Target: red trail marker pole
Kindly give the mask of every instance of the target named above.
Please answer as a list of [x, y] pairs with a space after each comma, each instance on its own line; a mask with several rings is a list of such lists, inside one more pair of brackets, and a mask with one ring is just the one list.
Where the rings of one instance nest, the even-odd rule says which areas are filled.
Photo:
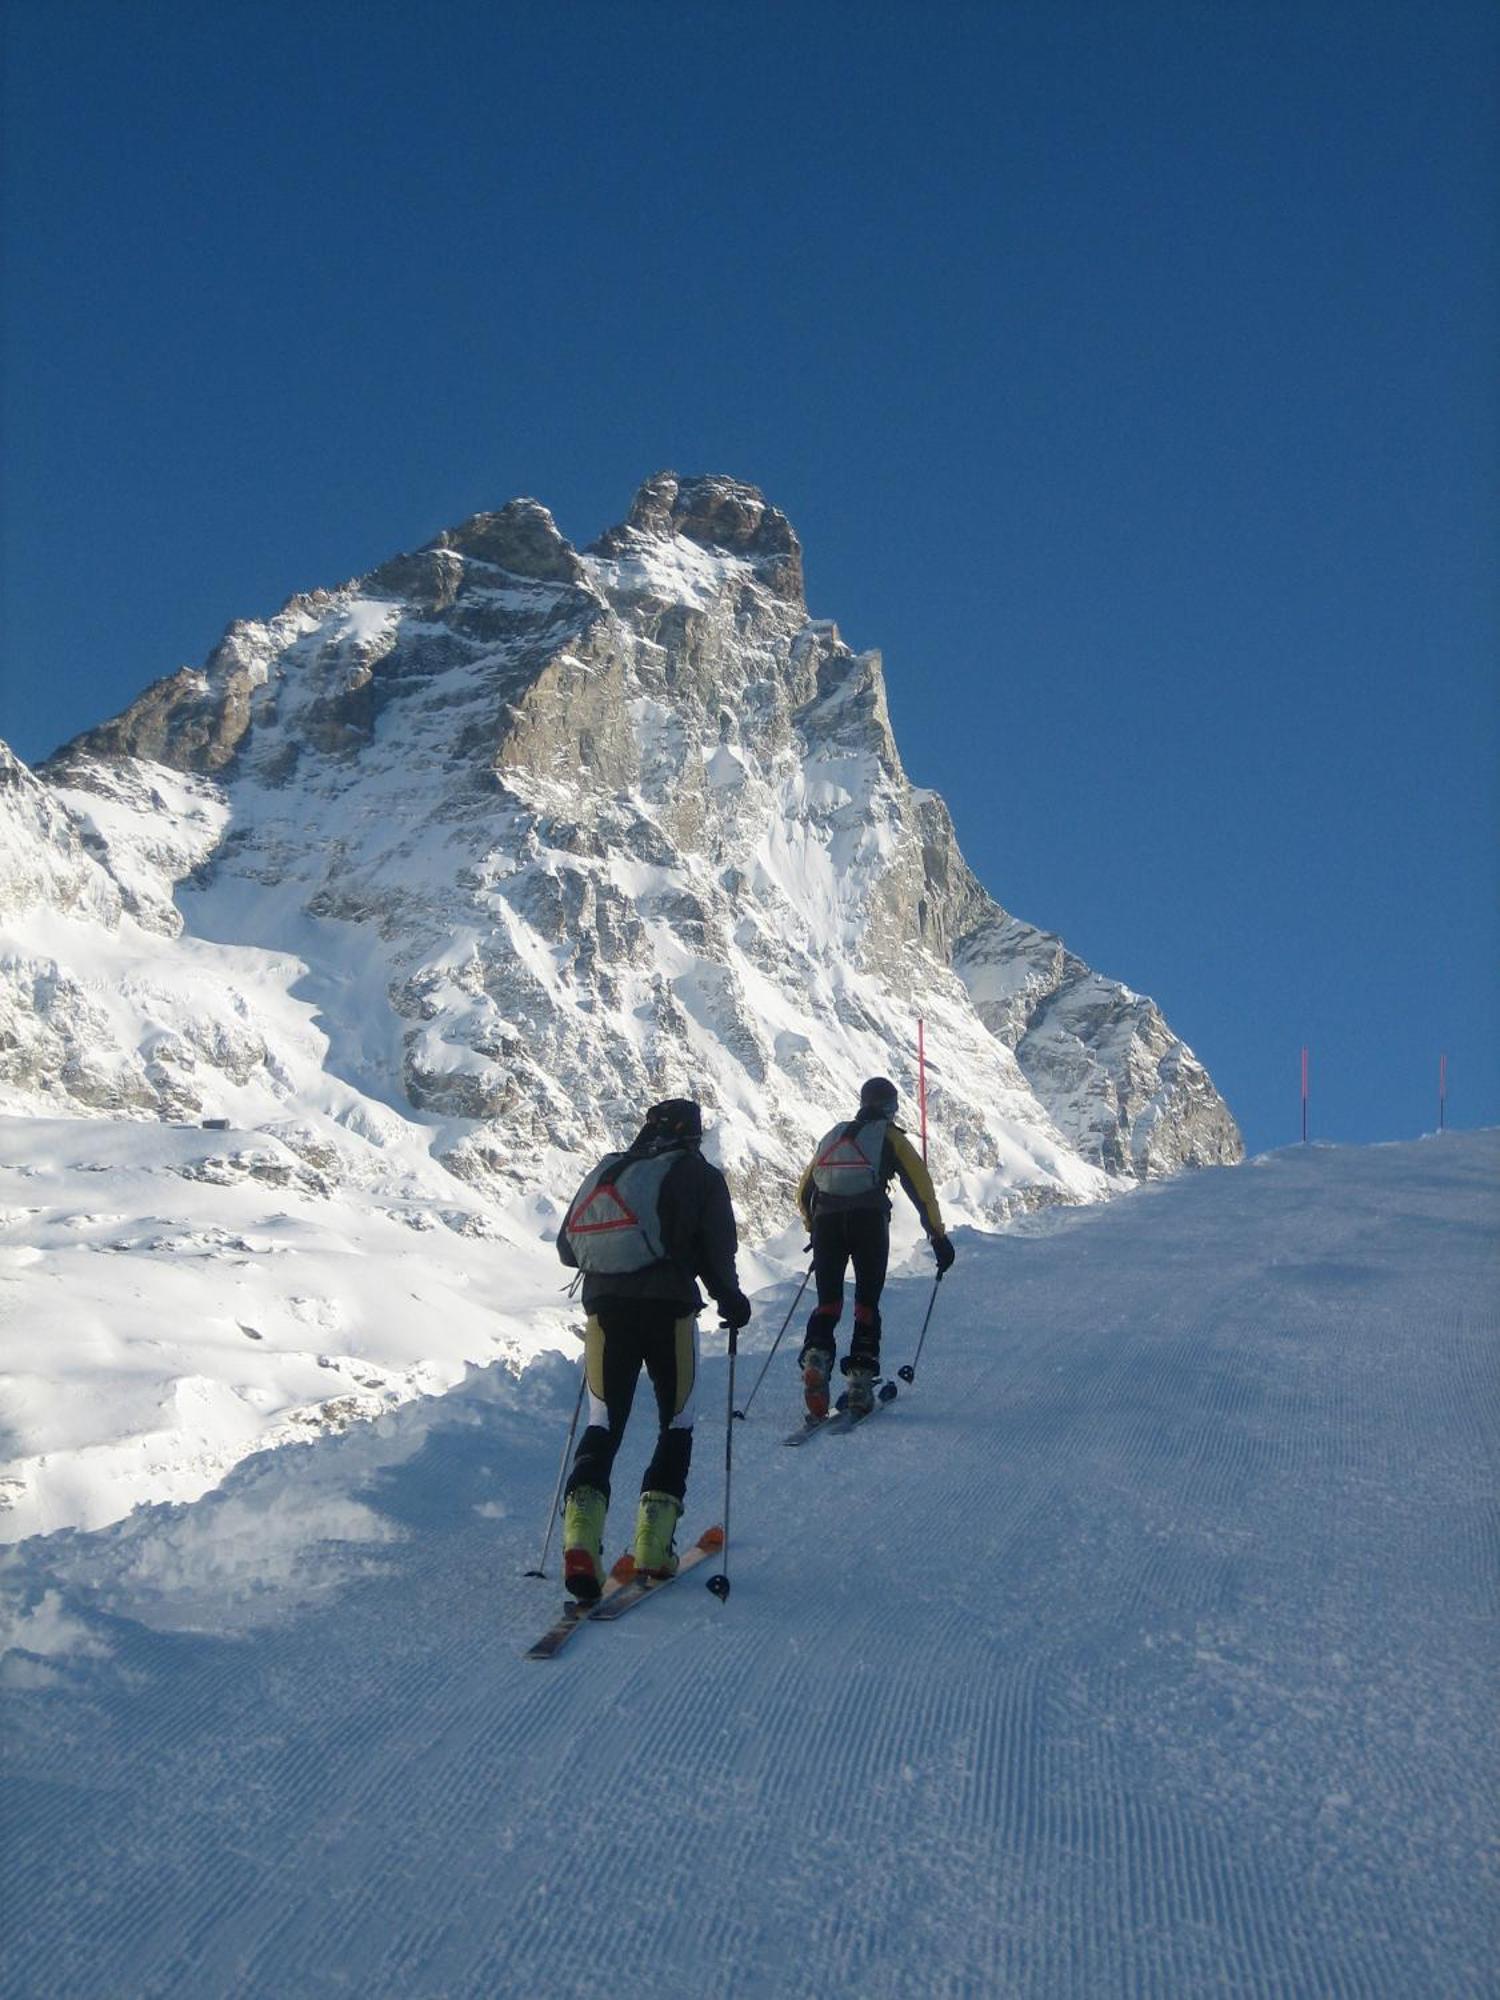
[[919, 1017], [918, 1026], [919, 1089], [920, 1129], [922, 1157], [925, 1164], [927, 1157], [927, 1112], [925, 1066], [925, 1022]]
[[1304, 1045], [1301, 1051], [1301, 1137], [1304, 1144], [1308, 1142], [1309, 1059], [1310, 1052], [1308, 1046]]

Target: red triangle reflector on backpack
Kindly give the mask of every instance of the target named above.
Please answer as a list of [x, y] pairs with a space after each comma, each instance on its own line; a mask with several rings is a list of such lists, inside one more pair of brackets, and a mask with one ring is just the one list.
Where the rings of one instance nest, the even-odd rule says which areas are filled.
[[604, 1182], [595, 1187], [570, 1213], [564, 1226], [567, 1234], [585, 1234], [639, 1226], [639, 1220], [612, 1183]]
[[871, 1164], [869, 1158], [859, 1147], [852, 1136], [846, 1133], [838, 1136], [824, 1151], [814, 1163], [817, 1167], [840, 1168], [855, 1167], [869, 1171]]

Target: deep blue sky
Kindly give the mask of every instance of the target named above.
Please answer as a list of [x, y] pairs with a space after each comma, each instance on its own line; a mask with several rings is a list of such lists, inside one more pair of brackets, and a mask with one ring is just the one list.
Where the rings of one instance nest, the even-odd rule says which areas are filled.
[[295, 590], [339, 581], [478, 509], [533, 493], [579, 543], [622, 516], [638, 481], [659, 468], [726, 471], [760, 485], [803, 536], [811, 609], [884, 656], [907, 769], [948, 797], [968, 859], [1001, 902], [1159, 1002], [1212, 1069], [1256, 1150], [1296, 1138], [1298, 1048], [1313, 1045], [1315, 1137], [1404, 1138], [1435, 1125], [1438, 1053], [1449, 1053], [1451, 1123], [1500, 1123], [1497, 872], [1500, 694], [1497, 131], [1500, 13], [1491, 4], [1035, 0], [1031, 5], [336, 4], [189, 6], [11, 0], [4, 44], [4, 734], [32, 761]]

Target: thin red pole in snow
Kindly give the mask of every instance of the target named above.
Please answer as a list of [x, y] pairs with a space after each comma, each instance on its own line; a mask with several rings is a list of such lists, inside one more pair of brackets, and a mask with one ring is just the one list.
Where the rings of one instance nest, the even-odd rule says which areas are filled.
[[925, 1022], [919, 1017], [918, 1026], [919, 1087], [920, 1126], [922, 1158], [925, 1164], [927, 1157], [927, 1112], [925, 1066]]
[[1309, 1058], [1309, 1048], [1304, 1044], [1301, 1053], [1301, 1105], [1302, 1127], [1301, 1137], [1304, 1144], [1308, 1141]]
[[1446, 1088], [1447, 1082], [1447, 1056], [1443, 1052], [1440, 1056], [1439, 1075], [1439, 1132], [1445, 1131]]

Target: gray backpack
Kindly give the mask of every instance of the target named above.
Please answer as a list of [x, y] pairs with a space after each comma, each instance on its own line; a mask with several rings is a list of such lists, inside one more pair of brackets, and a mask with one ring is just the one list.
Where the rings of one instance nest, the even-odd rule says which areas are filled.
[[639, 1157], [620, 1153], [608, 1154], [579, 1186], [562, 1229], [578, 1267], [586, 1273], [615, 1275], [639, 1271], [666, 1258], [659, 1211], [660, 1191], [665, 1177], [683, 1156], [682, 1148], [673, 1148]]
[[821, 1193], [849, 1197], [875, 1192], [881, 1187], [880, 1166], [890, 1120], [875, 1117], [858, 1126], [849, 1120], [832, 1128], [819, 1143], [812, 1169], [812, 1183]]

